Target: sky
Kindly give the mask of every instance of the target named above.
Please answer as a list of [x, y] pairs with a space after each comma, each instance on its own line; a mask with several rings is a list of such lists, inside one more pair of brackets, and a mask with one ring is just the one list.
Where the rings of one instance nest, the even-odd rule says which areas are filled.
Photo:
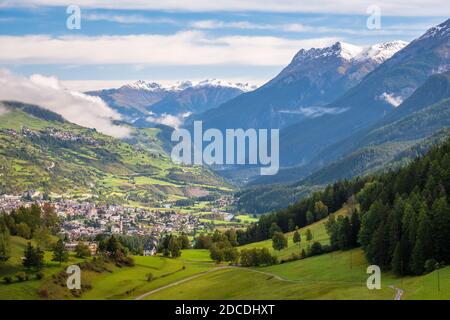
[[[288, 64], [297, 51], [314, 47], [323, 47], [339, 41], [365, 46], [385, 41], [398, 40], [410, 41], [424, 33], [427, 29], [448, 19], [450, 11], [450, 0], [430, 0], [425, 7], [423, 1], [409, 0], [376, 1], [366, 0], [213, 0], [128, 0], [124, 1], [92, 0], [67, 1], [61, 0], [0, 0], [0, 68], [21, 76], [29, 77], [35, 74], [54, 77], [69, 88], [82, 91], [119, 86], [138, 79], [160, 82], [164, 84], [184, 80], [221, 79], [260, 85], [269, 80]], [[68, 29], [67, 24], [72, 12], [66, 13], [70, 4], [78, 5], [80, 9], [80, 29]], [[368, 28], [368, 20], [374, 12], [380, 12], [379, 29]]]

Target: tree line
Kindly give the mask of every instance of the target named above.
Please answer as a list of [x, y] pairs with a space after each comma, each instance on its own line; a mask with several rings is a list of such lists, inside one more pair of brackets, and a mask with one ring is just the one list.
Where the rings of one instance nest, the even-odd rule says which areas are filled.
[[385, 269], [391, 269], [396, 275], [420, 275], [450, 263], [450, 208], [448, 196], [450, 189], [450, 139], [443, 144], [432, 148], [425, 156], [418, 158], [405, 167], [398, 170], [379, 175], [367, 183], [356, 195], [356, 199], [361, 209], [353, 211], [351, 217], [340, 217], [335, 220], [330, 218], [327, 224], [327, 230], [330, 235], [332, 245], [336, 249], [347, 249], [360, 245], [369, 263], [378, 265]]
[[316, 192], [285, 209], [267, 214], [261, 216], [258, 222], [251, 225], [245, 230], [237, 230], [237, 237], [240, 245], [264, 240], [272, 238], [271, 228], [273, 224], [277, 225], [283, 233], [294, 231], [296, 226], [301, 228], [327, 217], [331, 213], [340, 209], [350, 197], [360, 191], [366, 183], [371, 181], [374, 177], [358, 177], [354, 179], [339, 181], [326, 187], [323, 191]]

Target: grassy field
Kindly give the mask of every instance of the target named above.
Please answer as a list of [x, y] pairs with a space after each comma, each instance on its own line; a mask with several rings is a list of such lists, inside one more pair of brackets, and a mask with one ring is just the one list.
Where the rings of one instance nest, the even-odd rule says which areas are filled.
[[[51, 261], [52, 257], [52, 252], [45, 252], [44, 260], [45, 266], [43, 270], [44, 275], [44, 279], [38, 280], [34, 279], [22, 282], [16, 282], [9, 284], [0, 283], [0, 300], [9, 299], [39, 299], [37, 292], [44, 282], [47, 279], [52, 275], [60, 271], [68, 265], [74, 264], [82, 261], [71, 254], [68, 262], [63, 264], [60, 267], [59, 263]], [[0, 279], [6, 276], [14, 277], [17, 272], [24, 271], [22, 264], [22, 259], [24, 250], [29, 240], [14, 236], [11, 236], [11, 256], [8, 261], [0, 264]], [[35, 244], [32, 240], [31, 244]]]
[[[207, 270], [212, 267], [212, 263], [195, 262], [179, 259], [170, 259], [156, 256], [148, 257], [135, 256], [135, 266], [131, 268], [114, 268], [111, 273], [103, 273], [99, 275], [93, 275], [90, 281], [92, 288], [83, 295], [81, 299], [132, 299], [139, 295], [151, 290], [190, 276]], [[149, 282], [147, 281], [146, 276], [148, 273], [152, 273], [155, 279]]]
[[[80, 299], [132, 299], [139, 295], [156, 288], [207, 270], [215, 266], [209, 257], [209, 250], [184, 250], [180, 259], [173, 259], [156, 256], [147, 257], [134, 256], [135, 266], [130, 268], [120, 268], [108, 265], [110, 272], [96, 273], [87, 271], [82, 273], [82, 283], [91, 285], [93, 289], [86, 291]], [[56, 288], [51, 285], [51, 276], [63, 270], [69, 265], [83, 261], [71, 255], [69, 261], [60, 266], [58, 262], [52, 262], [52, 252], [45, 252], [45, 259], [44, 278], [40, 280], [34, 279], [22, 282], [16, 282], [9, 284], [0, 283], [0, 300], [7, 299], [39, 299], [37, 292], [44, 289], [50, 291], [53, 298], [74, 298], [70, 296], [65, 288]], [[13, 276], [18, 272], [24, 270], [21, 264], [23, 253], [28, 240], [14, 236], [11, 239], [11, 258], [6, 262], [0, 264], [0, 280], [5, 276]], [[153, 273], [154, 281], [147, 282], [147, 273]]]
[[381, 278], [383, 287], [379, 290], [367, 290], [366, 283], [368, 276], [366, 272], [367, 264], [360, 248], [348, 251], [332, 253], [268, 267], [255, 269], [233, 268], [220, 270], [206, 274], [194, 280], [162, 290], [147, 297], [147, 299], [287, 299], [364, 299], [371, 300], [375, 299], [390, 300], [394, 299], [396, 291], [388, 286], [393, 285], [404, 290], [403, 299], [450, 299], [450, 267], [439, 270], [441, 291], [437, 291], [437, 271], [420, 277], [397, 278], [389, 273], [383, 273]]
[[[180, 258], [173, 259], [156, 256], [149, 257], [135, 256], [135, 266], [130, 268], [110, 266], [109, 272], [96, 273], [90, 272], [83, 272], [83, 283], [89, 285], [93, 288], [85, 292], [79, 299], [134, 299], [142, 294], [198, 274], [196, 278], [174, 286], [166, 288], [147, 297], [147, 299], [389, 299], [394, 299], [395, 291], [391, 285], [404, 290], [403, 299], [450, 299], [450, 267], [419, 277], [398, 278], [386, 271], [382, 275], [382, 290], [368, 290], [366, 286], [367, 275], [366, 273], [367, 263], [361, 249], [335, 252], [309, 258], [262, 268], [241, 268], [216, 265], [211, 261], [208, 250], [191, 250], [183, 250]], [[52, 275], [64, 270], [66, 266], [81, 261], [72, 256], [69, 262], [61, 266], [57, 263], [51, 261], [51, 253], [46, 251], [45, 260], [44, 279], [13, 283], [8, 285], [0, 283], [0, 299], [39, 299], [38, 290], [47, 289]], [[20, 262], [27, 240], [17, 237], [12, 237], [12, 256], [9, 261], [0, 265], [0, 276], [13, 275], [22, 269]], [[64, 288], [60, 289], [53, 298], [66, 298], [75, 299]], [[147, 273], [153, 273], [154, 280], [147, 282]], [[438, 272], [440, 283], [440, 291], [438, 291]], [[202, 274], [208, 270], [213, 272]]]

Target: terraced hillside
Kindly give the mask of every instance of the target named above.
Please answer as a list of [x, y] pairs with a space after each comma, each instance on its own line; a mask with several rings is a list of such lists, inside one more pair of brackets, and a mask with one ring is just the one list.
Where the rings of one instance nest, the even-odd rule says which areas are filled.
[[154, 204], [163, 201], [170, 201], [198, 194], [205, 194], [211, 191], [229, 191], [227, 184], [220, 178], [201, 167], [180, 166], [173, 163], [162, 147], [164, 142], [160, 139], [161, 128], [132, 129], [132, 136], [126, 140], [119, 140], [99, 133], [94, 130], [81, 127], [66, 121], [58, 115], [35, 106], [24, 105], [19, 103], [5, 103], [7, 111], [0, 116], [0, 193], [21, 193], [31, 190], [56, 196], [61, 194], [80, 197], [94, 197], [103, 201]]

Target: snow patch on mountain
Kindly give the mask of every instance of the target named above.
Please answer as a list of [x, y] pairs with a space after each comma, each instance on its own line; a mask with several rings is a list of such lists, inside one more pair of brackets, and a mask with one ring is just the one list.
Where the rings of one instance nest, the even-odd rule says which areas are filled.
[[240, 90], [244, 92], [248, 92], [256, 89], [258, 86], [246, 83], [226, 81], [217, 79], [205, 79], [207, 80], [195, 81], [178, 81], [174, 83], [165, 85], [154, 82], [151, 82], [143, 80], [139, 80], [135, 82], [125, 85], [121, 88], [125, 88], [137, 90], [144, 90], [153, 92], [172, 91], [181, 91], [189, 88], [212, 87], [222, 87], [235, 88]]
[[379, 63], [381, 63], [393, 56], [397, 52], [405, 47], [409, 43], [399, 40], [393, 41], [376, 44], [368, 47], [359, 46], [343, 42], [337, 42], [330, 47], [320, 48], [313, 48], [308, 50], [302, 49], [297, 53], [292, 62], [301, 62], [328, 57], [338, 57], [348, 61], [360, 61], [373, 60]]
[[361, 61], [370, 59], [376, 61], [377, 63], [381, 63], [392, 57], [394, 54], [404, 48], [408, 43], [404, 41], [398, 40], [397, 41], [393, 41], [376, 44], [364, 49], [360, 54], [355, 57], [356, 60]]

